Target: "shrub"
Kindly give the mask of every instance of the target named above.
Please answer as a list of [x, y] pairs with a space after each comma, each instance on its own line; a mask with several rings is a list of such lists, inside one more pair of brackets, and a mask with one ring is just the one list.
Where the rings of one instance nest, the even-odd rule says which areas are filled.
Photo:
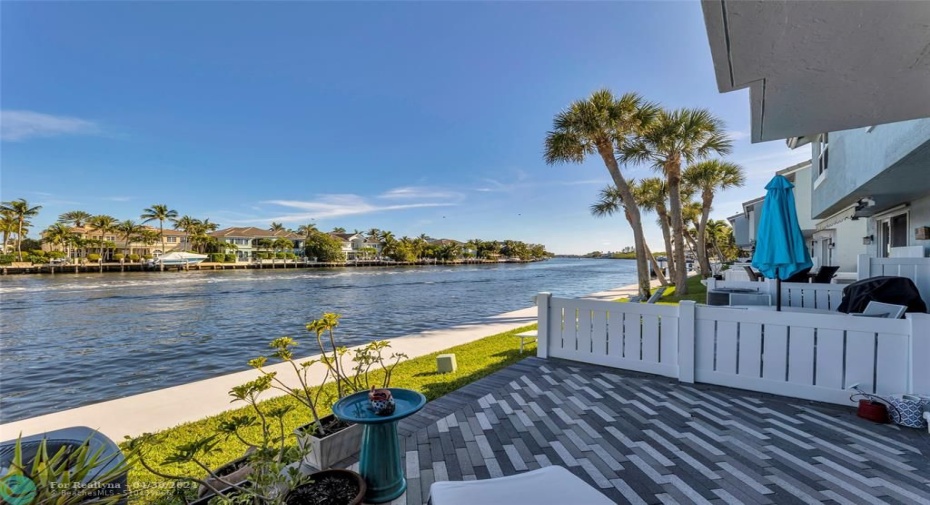
[[117, 253], [113, 255], [113, 259], [116, 261], [122, 261], [124, 258], [125, 260], [125, 255], [121, 253]]
[[151, 254], [146, 254], [142, 257], [147, 260], [153, 259], [154, 256]]
[[285, 259], [286, 257], [285, 253], [283, 252], [279, 252], [275, 253], [275, 258], [278, 259]]
[[259, 254], [258, 252], [258, 257], [261, 259], [271, 259], [271, 253], [267, 252], [260, 252]]
[[296, 254], [295, 254], [291, 252], [287, 252], [286, 254], [285, 252], [285, 258], [289, 260], [294, 260], [297, 258]]
[[130, 254], [128, 257], [131, 262], [136, 262], [140, 261], [141, 258], [140, 255], [136, 254]]
[[49, 262], [49, 259], [44, 256], [35, 255], [31, 254], [26, 256], [26, 260], [34, 264], [45, 264]]
[[91, 253], [87, 254], [87, 260], [90, 262], [99, 262], [101, 258], [100, 254], [96, 253]]
[[0, 254], [0, 264], [11, 264], [14, 260], [15, 262], [15, 254]]
[[47, 258], [56, 259], [65, 258], [66, 254], [62, 251], [51, 251], [46, 254]]
[[209, 256], [211, 262], [215, 262], [222, 263], [225, 259], [225, 254], [223, 253], [211, 253]]
[[237, 262], [237, 255], [235, 254], [225, 254], [225, 262], [229, 263], [233, 263]]

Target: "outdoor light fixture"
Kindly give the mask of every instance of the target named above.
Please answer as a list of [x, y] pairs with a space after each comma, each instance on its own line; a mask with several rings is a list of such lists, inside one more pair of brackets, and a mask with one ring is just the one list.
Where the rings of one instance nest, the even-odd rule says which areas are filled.
[[874, 235], [870, 235], [863, 237], [862, 243], [865, 245], [870, 245], [874, 239]]

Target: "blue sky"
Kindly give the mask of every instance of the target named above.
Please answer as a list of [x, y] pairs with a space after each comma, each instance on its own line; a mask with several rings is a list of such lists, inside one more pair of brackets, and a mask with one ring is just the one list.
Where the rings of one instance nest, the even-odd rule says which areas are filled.
[[[743, 164], [749, 177], [747, 187], [718, 194], [711, 217], [722, 218], [740, 211], [740, 202], [760, 195], [773, 172], [809, 157], [809, 150], [789, 151], [783, 142], [749, 144], [749, 91], [718, 94], [699, 2], [531, 3], [449, 3], [3, 2], [0, 20], [2, 163], [1, 199], [24, 198], [43, 207], [31, 237], [69, 209], [138, 220], [141, 210], [156, 203], [228, 226], [268, 226], [273, 220], [294, 227], [313, 221], [321, 228], [388, 229], [398, 235], [519, 240], [544, 244], [557, 254], [619, 249], [632, 244], [632, 234], [622, 217], [593, 218], [588, 208], [609, 179], [602, 163], [547, 166], [542, 159], [543, 140], [557, 111], [603, 86], [618, 92], [635, 91], [668, 107], [706, 107], [723, 119], [736, 141], [730, 160]], [[647, 239], [659, 249], [663, 241], [653, 217], [648, 217]], [[634, 178], [654, 175], [648, 166], [627, 171]]]

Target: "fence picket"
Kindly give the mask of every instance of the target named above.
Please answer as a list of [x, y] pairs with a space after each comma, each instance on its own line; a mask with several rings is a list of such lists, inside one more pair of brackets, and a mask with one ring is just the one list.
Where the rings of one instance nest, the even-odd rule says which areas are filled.
[[788, 381], [796, 384], [805, 385], [813, 385], [814, 353], [814, 332], [813, 328], [798, 327], [791, 326], [789, 334], [788, 350]]
[[843, 356], [843, 331], [834, 329], [818, 329], [816, 337], [816, 367], [815, 386], [837, 389], [843, 389], [843, 370], [842, 366]]
[[754, 377], [761, 377], [762, 356], [762, 325], [758, 323], [741, 323], [740, 326], [738, 353], [738, 368], [737, 373], [740, 375]]

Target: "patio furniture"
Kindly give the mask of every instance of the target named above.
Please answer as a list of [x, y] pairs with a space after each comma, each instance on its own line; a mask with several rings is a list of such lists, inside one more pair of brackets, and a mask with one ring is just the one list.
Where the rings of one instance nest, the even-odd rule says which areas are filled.
[[861, 280], [848, 285], [843, 290], [843, 298], [837, 310], [848, 313], [862, 313], [871, 301], [907, 306], [907, 312], [927, 312], [927, 304], [920, 298], [920, 293], [912, 280], [906, 277], [888, 276], [881, 276]]
[[810, 275], [811, 268], [806, 268], [785, 279], [785, 282], [806, 283], [810, 282], [812, 276]]
[[724, 289], [708, 290], [707, 293], [706, 304], [718, 306], [743, 305], [761, 305], [766, 306], [771, 304], [771, 298], [769, 294], [760, 292], [752, 289], [730, 288], [722, 288]]
[[368, 486], [365, 498], [365, 503], [381, 503], [388, 502], [402, 495], [407, 487], [397, 431], [397, 422], [421, 410], [426, 404], [426, 397], [415, 391], [397, 388], [389, 388], [395, 403], [395, 409], [393, 414], [385, 416], [376, 415], [370, 406], [368, 391], [364, 391], [347, 396], [336, 402], [332, 408], [333, 414], [340, 420], [364, 425], [359, 462], [359, 472], [366, 481]]
[[562, 466], [549, 466], [535, 470], [509, 476], [481, 480], [436, 482], [431, 485], [429, 503], [433, 505], [466, 505], [481, 504], [485, 505], [504, 504], [562, 505], [569, 504], [600, 505], [612, 505], [613, 501]]
[[860, 314], [852, 314], [855, 315], [870, 317], [881, 317], [893, 319], [900, 319], [906, 311], [908, 307], [901, 305], [890, 304], [874, 301], [870, 301], [863, 312]]
[[[85, 476], [80, 482], [91, 487], [95, 483], [94, 479], [116, 468], [125, 462], [125, 458], [117, 445], [106, 436], [88, 427], [80, 426], [56, 430], [41, 434], [21, 438], [22, 458], [24, 463], [30, 466], [35, 458], [43, 439], [46, 440], [46, 449], [48, 456], [54, 455], [64, 447], [78, 447], [85, 443], [89, 444], [89, 453], [93, 454], [100, 451], [98, 464], [91, 473]], [[119, 478], [104, 485], [98, 482], [101, 496], [111, 496], [127, 493], [127, 476], [124, 472]], [[0, 443], [0, 468], [9, 468], [13, 460], [16, 443], [15, 439]], [[126, 503], [125, 495], [118, 503]]]
[[663, 286], [657, 288], [655, 292], [650, 296], [646, 303], [653, 304], [657, 302], [662, 296], [667, 287]]
[[835, 275], [835, 273], [839, 270], [839, 266], [822, 266], [818, 271], [811, 280], [812, 283], [830, 283]]
[[758, 282], [764, 280], [764, 277], [760, 273], [753, 270], [751, 266], [743, 266], [746, 272], [749, 277], [750, 281]]
[[524, 351], [525, 341], [529, 339], [530, 342], [536, 341], [538, 337], [537, 330], [531, 330], [516, 334], [513, 336], [520, 338], [520, 342], [519, 349], [521, 355]]

